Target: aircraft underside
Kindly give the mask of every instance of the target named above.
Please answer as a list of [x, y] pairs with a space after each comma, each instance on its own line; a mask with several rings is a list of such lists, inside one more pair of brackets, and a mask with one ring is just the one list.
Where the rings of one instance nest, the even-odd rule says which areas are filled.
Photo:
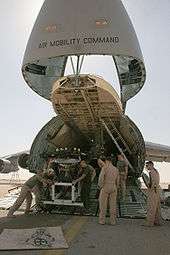
[[[121, 104], [117, 93], [112, 89], [112, 93], [110, 93], [108, 84], [102, 79], [94, 76], [81, 75], [78, 82], [82, 86], [77, 87], [75, 75], [62, 78], [54, 86], [51, 95], [53, 106], [57, 116], [51, 119], [41, 130], [35, 139], [31, 148], [29, 159], [24, 157], [22, 163], [20, 159], [21, 166], [25, 159], [27, 159], [27, 166], [30, 172], [36, 173], [38, 169], [43, 169], [49, 157], [53, 156], [55, 160], [62, 163], [66, 168], [70, 184], [76, 176], [71, 175], [71, 168], [78, 172], [78, 166], [77, 162], [69, 167], [66, 161], [85, 154], [89, 162], [96, 170], [97, 176], [92, 186], [91, 197], [91, 215], [97, 214], [97, 199], [94, 197], [97, 189], [97, 178], [100, 171], [96, 159], [103, 155], [112, 155], [113, 164], [116, 164], [116, 155], [120, 153], [124, 154], [128, 162], [129, 167], [128, 172], [127, 190], [126, 203], [120, 200], [118, 206], [120, 216], [128, 216], [134, 207], [134, 217], [142, 217], [144, 214], [145, 202], [145, 198], [139, 189], [137, 180], [143, 170], [145, 159], [145, 147], [143, 138], [139, 130], [132, 120], [122, 113]], [[72, 207], [72, 201], [68, 198], [71, 194], [71, 190], [68, 192], [56, 194], [58, 200], [52, 199], [52, 202], [47, 202], [47, 208], [49, 204], [58, 212], [67, 213], [65, 212], [79, 213], [81, 212], [79, 204], [81, 202], [78, 196]], [[65, 178], [60, 181], [66, 183]], [[70, 202], [69, 206], [66, 205], [69, 200]]]
[[[124, 155], [128, 163], [128, 174], [126, 196], [123, 202], [118, 195], [117, 213], [119, 217], [131, 217], [142, 218], [146, 216], [146, 197], [140, 189], [140, 183], [138, 179], [143, 171], [145, 159], [145, 144], [141, 132], [130, 118], [123, 114], [120, 99], [115, 90], [109, 87], [110, 85], [102, 79], [98, 77], [90, 75], [80, 75], [77, 77], [72, 75], [61, 78], [54, 84], [51, 96], [53, 107], [56, 113], [56, 117], [52, 118], [40, 131], [34, 140], [29, 154], [21, 155], [19, 159], [20, 166], [24, 168], [28, 168], [30, 172], [35, 173], [39, 170], [43, 170], [47, 162], [49, 157], [53, 156], [54, 160], [60, 163], [64, 166], [64, 171], [57, 176], [60, 180], [59, 187], [53, 189], [53, 193], [47, 197], [43, 197], [44, 208], [55, 213], [92, 215], [94, 216], [98, 214], [98, 200], [96, 197], [98, 176], [100, 172], [96, 159], [103, 155], [111, 155], [113, 163], [116, 166], [116, 155], [120, 153]], [[82, 154], [86, 156], [89, 162], [96, 170], [96, 177], [92, 185], [90, 196], [90, 207], [88, 212], [82, 210], [82, 202], [79, 195], [80, 193], [77, 186], [73, 191], [72, 181], [77, 177], [79, 159]], [[74, 168], [74, 175], [72, 173]]]
[[145, 158], [145, 147], [143, 138], [139, 130], [132, 120], [122, 113], [121, 104], [117, 93], [112, 89], [112, 93], [109, 92], [110, 86], [102, 79], [94, 76], [82, 75], [78, 77], [79, 86], [77, 87], [77, 81], [75, 76], [70, 76], [62, 78], [54, 85], [51, 97], [52, 103], [57, 116], [55, 117], [44, 126], [35, 139], [30, 152], [29, 167], [30, 172], [35, 172], [43, 167], [45, 161], [51, 154], [55, 154], [61, 148], [66, 148], [69, 150], [75, 148], [79, 148], [82, 153], [86, 153], [89, 161], [97, 158], [103, 154], [108, 155], [112, 155], [114, 162], [116, 158], [117, 153], [123, 153], [128, 161], [129, 167], [129, 176], [139, 177], [143, 169]]

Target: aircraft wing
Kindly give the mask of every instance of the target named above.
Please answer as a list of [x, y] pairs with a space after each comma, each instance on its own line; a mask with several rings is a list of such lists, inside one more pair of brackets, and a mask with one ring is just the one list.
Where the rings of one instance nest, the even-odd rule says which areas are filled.
[[150, 142], [145, 142], [146, 152], [146, 160], [150, 160], [158, 162], [164, 162], [162, 161], [169, 162], [170, 162], [170, 146], [158, 144]]
[[3, 174], [7, 173], [14, 172], [19, 170], [18, 164], [18, 160], [19, 156], [21, 156], [23, 154], [27, 154], [29, 153], [28, 149], [27, 151], [23, 151], [18, 153], [13, 154], [1, 157], [0, 158], [0, 173], [5, 173]]

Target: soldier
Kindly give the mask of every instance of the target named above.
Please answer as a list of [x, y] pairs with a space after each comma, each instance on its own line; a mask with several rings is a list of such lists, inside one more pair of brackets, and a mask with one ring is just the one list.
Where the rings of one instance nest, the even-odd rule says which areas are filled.
[[[105, 163], [104, 164], [105, 158], [99, 157], [101, 158], [97, 159], [97, 163], [100, 169], [100, 170], [99, 174], [101, 171], [102, 167], [104, 167]], [[100, 192], [100, 188], [98, 185], [95, 197], [97, 199], [99, 199]], [[99, 209], [99, 202], [98, 200], [97, 207], [96, 211], [95, 216], [97, 216]], [[99, 178], [99, 175], [98, 176]]]
[[128, 165], [122, 154], [119, 154], [118, 157], [117, 165], [116, 166], [119, 171], [119, 193], [122, 200], [125, 200], [126, 188], [126, 183], [128, 171]]
[[107, 207], [108, 200], [109, 198], [110, 216], [110, 223], [111, 225], [115, 225], [116, 221], [116, 204], [117, 190], [119, 183], [119, 173], [117, 168], [112, 165], [111, 158], [109, 157], [107, 157], [104, 161], [105, 164], [103, 166], [100, 174], [99, 177], [98, 185], [100, 189], [99, 202], [99, 206], [100, 210], [99, 215], [99, 224], [105, 224], [105, 218]]
[[13, 215], [15, 211], [17, 211], [24, 201], [25, 199], [26, 201], [26, 205], [25, 214], [28, 214], [30, 211], [32, 200], [32, 196], [31, 192], [35, 191], [36, 189], [37, 200], [35, 200], [39, 202], [39, 198], [41, 189], [43, 186], [43, 185], [47, 186], [48, 185], [52, 185], [53, 183], [52, 179], [51, 181], [52, 174], [53, 176], [52, 171], [46, 172], [47, 173], [42, 173], [39, 171], [38, 173], [27, 180], [23, 185], [19, 196], [13, 205], [9, 210], [7, 217], [16, 217]]
[[159, 226], [160, 224], [160, 198], [159, 187], [159, 183], [160, 179], [158, 171], [154, 168], [154, 165], [152, 161], [148, 161], [147, 163], [146, 161], [146, 167], [149, 172], [149, 176], [150, 176], [148, 185], [148, 189], [147, 206], [147, 222], [146, 226], [147, 226], [151, 227], [155, 225]]
[[89, 208], [89, 198], [91, 186], [91, 184], [94, 178], [95, 174], [95, 170], [91, 165], [87, 164], [86, 160], [82, 159], [80, 163], [81, 171], [81, 176], [75, 180], [74, 179], [73, 184], [75, 184], [79, 182], [81, 182], [81, 194], [80, 192], [81, 199], [86, 210], [87, 209]]
[[97, 161], [99, 167], [102, 168], [105, 164], [102, 158], [99, 158]]

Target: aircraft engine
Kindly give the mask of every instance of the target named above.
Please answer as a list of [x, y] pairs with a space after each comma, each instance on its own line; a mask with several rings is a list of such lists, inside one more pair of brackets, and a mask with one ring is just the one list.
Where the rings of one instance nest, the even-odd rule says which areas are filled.
[[20, 155], [18, 159], [18, 164], [21, 168], [28, 169], [28, 165], [29, 155], [28, 153], [24, 153]]
[[0, 173], [8, 173], [16, 171], [16, 169], [10, 161], [5, 159], [0, 159]]

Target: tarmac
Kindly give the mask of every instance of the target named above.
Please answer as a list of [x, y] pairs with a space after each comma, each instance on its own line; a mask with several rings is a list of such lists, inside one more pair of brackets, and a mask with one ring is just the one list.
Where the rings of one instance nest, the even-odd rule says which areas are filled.
[[12, 228], [19, 229], [24, 228], [43, 227], [47, 226], [51, 227], [58, 226], [62, 226], [65, 237], [69, 245], [69, 249], [47, 250], [28, 250], [6, 251], [0, 251], [0, 255], [22, 255], [20, 254], [29, 255], [88, 255], [106, 255], [110, 254], [117, 255], [170, 255], [170, 221], [163, 221], [163, 225], [159, 227], [148, 228], [141, 225], [144, 224], [144, 220], [134, 219], [118, 219], [116, 225], [112, 226], [108, 224], [99, 226], [97, 217], [58, 215], [54, 214], [34, 215], [25, 216], [22, 212], [17, 212], [16, 218], [5, 218], [7, 211], [0, 211], [0, 234], [4, 228]]
[[[69, 249], [47, 250], [26, 250], [0, 251], [0, 255], [67, 255], [139, 255], [170, 255], [170, 221], [163, 221], [163, 225], [159, 227], [153, 227], [151, 228], [140, 226], [146, 222], [144, 220], [136, 219], [118, 219], [115, 226], [107, 225], [98, 225], [98, 217], [80, 216], [50, 214], [30, 215], [26, 216], [20, 210], [16, 214], [16, 218], [6, 218], [7, 210], [0, 210], [0, 234], [4, 228], [21, 229], [39, 227], [49, 227], [62, 226], [65, 237], [69, 245]], [[4, 195], [11, 186], [1, 184], [0, 197]]]

